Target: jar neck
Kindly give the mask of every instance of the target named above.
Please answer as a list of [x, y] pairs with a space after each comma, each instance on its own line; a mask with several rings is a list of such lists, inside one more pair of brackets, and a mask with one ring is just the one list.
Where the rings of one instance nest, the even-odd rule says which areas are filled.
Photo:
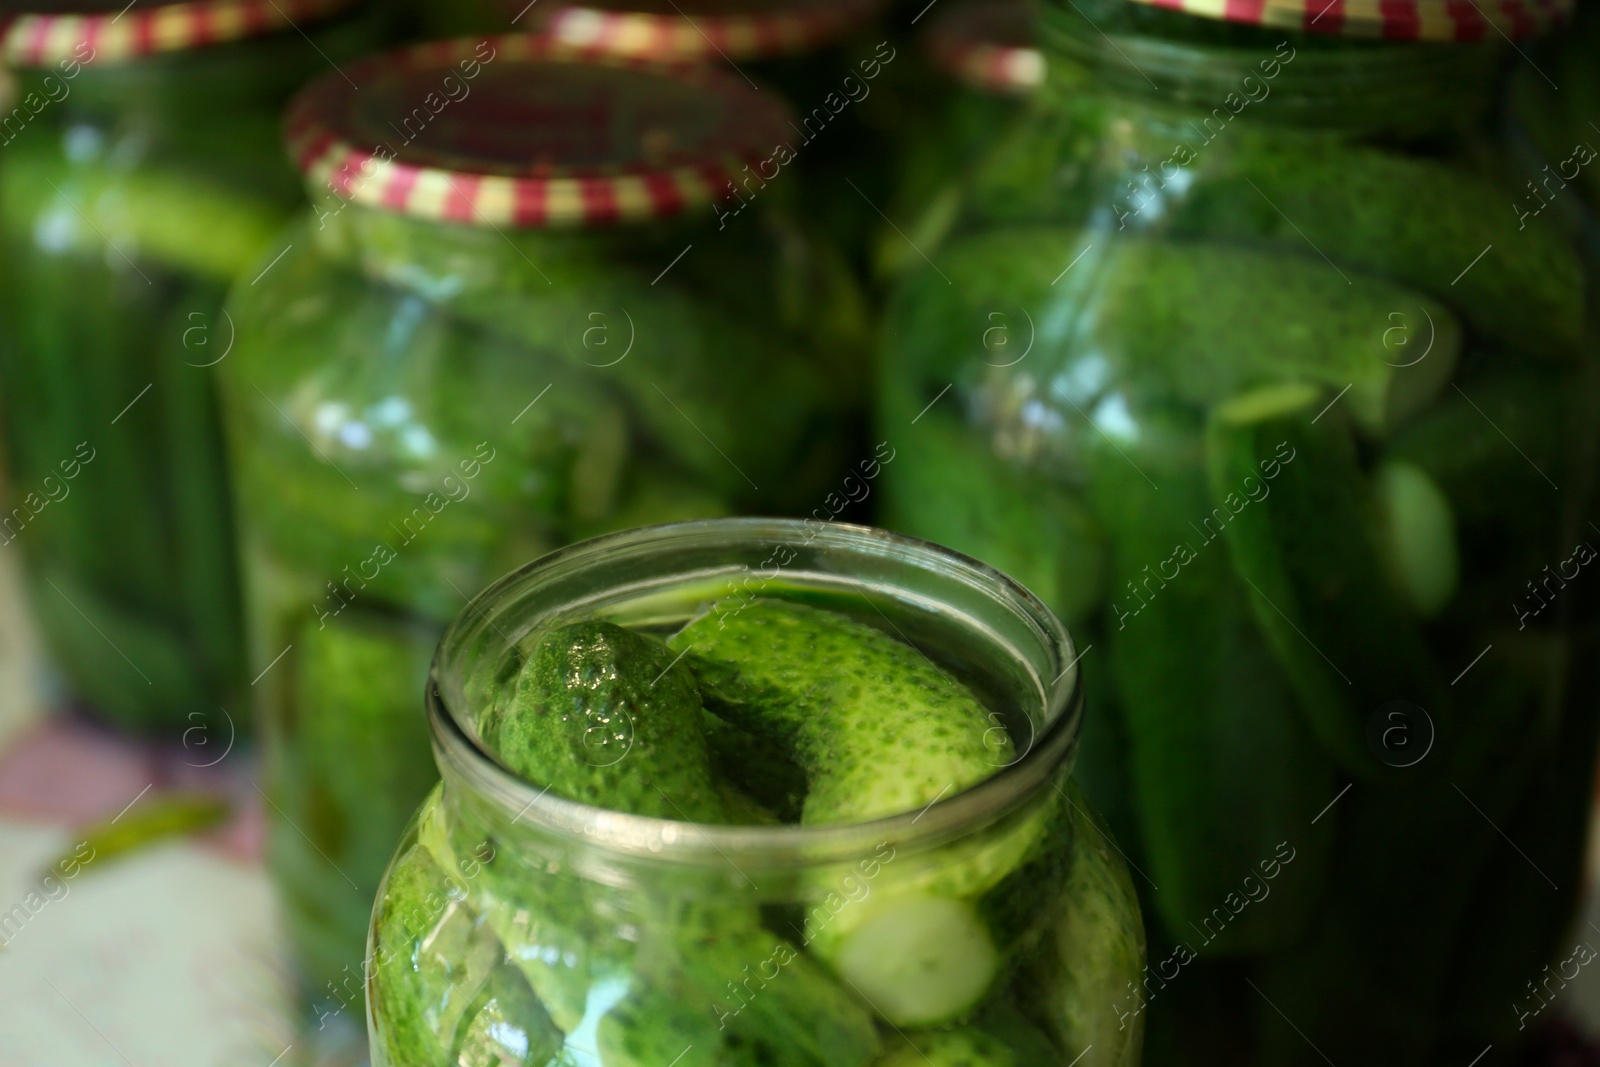
[[643, 270], [667, 249], [679, 250], [705, 227], [705, 219], [693, 216], [612, 227], [530, 228], [493, 227], [418, 218], [342, 200], [323, 187], [311, 186], [306, 190], [314, 208], [310, 224], [313, 241], [325, 256], [382, 282], [417, 293], [432, 301], [445, 302], [463, 298], [536, 293], [583, 278], [615, 283], [629, 260], [637, 260]]
[[[935, 546], [858, 527], [761, 519], [727, 519], [630, 530], [564, 549], [502, 580], [467, 607], [443, 638], [432, 669], [427, 700], [431, 738], [444, 785], [444, 812], [453, 838], [467, 846], [485, 840], [530, 871], [558, 866], [592, 880], [623, 887], [651, 887], [665, 880], [708, 894], [739, 887], [776, 900], [890, 850], [900, 872], [950, 863], [951, 847], [980, 849], [998, 833], [1006, 833], [1050, 803], [1071, 769], [1083, 709], [1071, 640], [1038, 601], [1004, 577]], [[736, 578], [759, 595], [764, 582], [836, 583], [840, 574], [900, 591], [946, 610], [942, 624], [968, 634], [968, 655], [1004, 658], [1019, 709], [1033, 736], [1017, 740], [1019, 757], [990, 778], [923, 809], [859, 824], [812, 826], [701, 825], [610, 811], [562, 798], [522, 780], [501, 768], [474, 735], [475, 711], [498, 690], [511, 643], [541, 631], [555, 620], [598, 612], [655, 624], [716, 598]]]
[[1046, 99], [1058, 107], [1091, 93], [1191, 115], [1220, 114], [1225, 122], [1239, 117], [1251, 124], [1367, 136], [1413, 137], [1461, 129], [1477, 123], [1488, 110], [1501, 57], [1497, 47], [1487, 44], [1427, 44], [1366, 41], [1219, 23], [1118, 0], [1112, 4], [1089, 5], [1097, 14], [1082, 13], [1076, 5], [1041, 4], [1041, 33], [1048, 59]]

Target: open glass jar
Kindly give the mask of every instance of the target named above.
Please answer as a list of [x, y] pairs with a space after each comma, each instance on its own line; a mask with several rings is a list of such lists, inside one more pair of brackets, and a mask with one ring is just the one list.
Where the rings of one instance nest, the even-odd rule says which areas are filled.
[[[1138, 1063], [1140, 1023], [1116, 1012], [1142, 971], [1142, 936], [1129, 877], [1070, 780], [1081, 707], [1077, 654], [1064, 629], [1034, 597], [997, 572], [937, 547], [865, 528], [761, 519], [727, 519], [620, 532], [555, 553], [498, 582], [458, 615], [439, 647], [428, 686], [428, 718], [442, 780], [400, 842], [374, 910], [367, 984], [373, 1062], [384, 1067], [517, 1063], [772, 1064], [836, 1067], [933, 1062], [1051, 1067]], [[628, 814], [584, 804], [510, 773], [482, 733], [485, 712], [553, 627], [598, 618], [641, 632], [668, 635], [693, 618], [772, 600], [826, 607], [910, 644], [982, 697], [994, 729], [1015, 743], [984, 780], [883, 818], [838, 825], [715, 825]], [[871, 976], [952, 950], [967, 962], [942, 980], [970, 986], [940, 1031], [917, 1029], [951, 1008], [875, 989]], [[982, 947], [957, 937], [942, 943], [939, 915], [971, 905], [983, 916]], [[865, 962], [830, 949], [865, 930], [892, 928]], [[592, 749], [593, 760], [650, 762], [627, 732], [624, 745]], [[778, 773], [778, 767], [744, 766], [746, 779]], [[648, 745], [643, 713], [627, 722]], [[842, 666], [819, 657], [817, 679]], [[904, 754], [883, 752], [888, 776]]]
[[233, 0], [125, 5], [87, 2], [12, 6], [0, 18], [0, 43], [18, 90], [0, 118], [0, 236], [4, 242], [0, 311], [6, 338], [0, 373], [3, 426], [13, 492], [0, 519], [0, 543], [26, 555], [31, 607], [70, 694], [120, 725], [140, 730], [225, 729], [219, 705], [235, 707], [242, 674], [237, 570], [213, 368], [227, 353], [232, 333], [219, 311], [226, 285], [261, 253], [298, 198], [297, 182], [278, 151], [277, 119], [282, 102], [300, 82], [361, 45], [367, 30], [356, 20], [325, 21], [349, 3], [307, 0], [263, 7]]
[[239, 487], [255, 684], [265, 732], [271, 856], [306, 971], [318, 991], [349, 997], [333, 980], [358, 970], [371, 897], [396, 836], [435, 776], [416, 699], [437, 636], [471, 593], [523, 561], [597, 532], [665, 519], [808, 507], [829, 488], [850, 444], [820, 359], [834, 310], [813, 244], [772, 197], [735, 218], [715, 198], [746, 161], [770, 151], [784, 111], [710, 70], [667, 72], [624, 61], [597, 61], [533, 35], [438, 44], [345, 67], [360, 92], [338, 75], [310, 86], [292, 106], [287, 131], [316, 197], [315, 212], [290, 230], [234, 292], [229, 309], [240, 339], [224, 370]]
[[[1042, 4], [1048, 85], [1024, 126], [980, 164], [952, 229], [901, 289], [888, 316], [881, 431], [905, 436], [885, 486], [886, 524], [973, 553], [1027, 583], [1104, 659], [1107, 681], [1085, 735], [1084, 783], [1160, 890], [1146, 896], [1154, 956], [1197, 951], [1193, 973], [1149, 987], [1150, 1060], [1189, 1063], [1304, 1063], [1307, 1039], [1335, 1062], [1427, 1063], [1514, 1052], [1538, 1005], [1526, 987], [1555, 949], [1580, 884], [1595, 740], [1596, 590], [1582, 575], [1595, 554], [1596, 341], [1593, 280], [1554, 215], [1523, 218], [1483, 125], [1501, 59], [1490, 46], [1330, 39], [1217, 22], [1129, 3]], [[1241, 882], [1286, 841], [1297, 857], [1265, 901], [1248, 901]]]

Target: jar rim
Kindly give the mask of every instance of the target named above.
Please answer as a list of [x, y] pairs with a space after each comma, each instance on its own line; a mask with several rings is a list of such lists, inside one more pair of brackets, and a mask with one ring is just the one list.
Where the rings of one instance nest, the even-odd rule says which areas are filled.
[[325, 188], [340, 200], [420, 220], [488, 228], [543, 229], [607, 227], [698, 212], [735, 195], [741, 175], [773, 159], [788, 133], [789, 106], [715, 68], [687, 63], [657, 63], [574, 45], [540, 32], [460, 38], [409, 46], [367, 57], [306, 84], [285, 109], [284, 136], [289, 155], [312, 189]]
[[[951, 549], [908, 536], [864, 526], [808, 520], [739, 517], [664, 524], [617, 532], [558, 549], [507, 575], [473, 598], [451, 623], [438, 646], [429, 675], [425, 701], [436, 760], [449, 788], [452, 778], [516, 822], [622, 856], [693, 863], [735, 855], [759, 866], [809, 865], [849, 859], [888, 841], [908, 847], [939, 844], [1001, 819], [1053, 784], [1058, 771], [1075, 756], [1084, 708], [1078, 651], [1064, 625], [1030, 590], [993, 567]], [[827, 542], [827, 547], [861, 552], [864, 559], [894, 553], [935, 565], [969, 585], [995, 594], [1033, 630], [1048, 653], [1053, 678], [1042, 678], [1044, 704], [1031, 741], [1021, 755], [981, 781], [921, 808], [855, 823], [765, 826], [705, 824], [618, 812], [552, 794], [502, 768], [451, 708], [440, 682], [455, 648], [491, 622], [489, 607], [551, 571], [573, 572], [618, 550], [634, 552], [731, 536], [771, 543]]]

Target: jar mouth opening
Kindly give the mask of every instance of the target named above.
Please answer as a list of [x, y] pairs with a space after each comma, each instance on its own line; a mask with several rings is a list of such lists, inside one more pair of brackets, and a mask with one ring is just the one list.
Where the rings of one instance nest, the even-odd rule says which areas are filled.
[[[848, 858], [868, 852], [886, 840], [910, 846], [942, 843], [1003, 818], [1044, 789], [1054, 788], [1057, 774], [1075, 756], [1083, 704], [1078, 652], [1064, 626], [1028, 589], [984, 563], [929, 542], [868, 527], [791, 519], [729, 518], [667, 524], [610, 534], [555, 551], [511, 573], [473, 599], [450, 626], [436, 651], [425, 699], [436, 759], [448, 786], [459, 785], [515, 823], [622, 855], [697, 863], [722, 855], [780, 864], [798, 857], [807, 864]], [[1042, 705], [1023, 753], [977, 784], [934, 800], [924, 808], [854, 823], [766, 826], [707, 824], [629, 814], [568, 799], [526, 781], [502, 767], [477, 737], [458, 679], [452, 679], [465, 646], [496, 625], [495, 606], [510, 597], [563, 580], [602, 561], [635, 558], [667, 547], [713, 547], [726, 541], [760, 545], [803, 544], [838, 554], [860, 553], [864, 561], [898, 559], [908, 570], [937, 565], [953, 586], [963, 586], [1009, 612], [1018, 630], [1032, 631], [1038, 675]]]

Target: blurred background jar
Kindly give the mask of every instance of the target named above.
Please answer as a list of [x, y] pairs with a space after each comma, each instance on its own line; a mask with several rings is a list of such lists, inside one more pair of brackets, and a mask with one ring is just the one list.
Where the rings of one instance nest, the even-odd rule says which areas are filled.
[[898, 132], [896, 188], [886, 215], [899, 223], [879, 226], [873, 260], [874, 277], [888, 282], [913, 263], [922, 263], [916, 247], [937, 243], [954, 220], [960, 205], [958, 182], [1021, 115], [1044, 81], [1044, 57], [1038, 45], [1033, 10], [1025, 0], [969, 0], [932, 9], [918, 42], [917, 108], [907, 114]]
[[16, 80], [16, 95], [0, 118], [0, 220], [5, 241], [0, 306], [7, 351], [0, 363], [0, 398], [11, 479], [0, 541], [24, 555], [32, 607], [68, 694], [124, 728], [173, 732], [236, 702], [243, 672], [237, 580], [223, 447], [213, 393], [215, 365], [226, 357], [234, 331], [218, 312], [226, 284], [261, 252], [297, 200], [296, 182], [277, 151], [277, 109], [298, 83], [361, 45], [369, 30], [338, 0], [302, 0], [272, 5], [223, 0], [185, 4], [64, 4], [0, 18], [0, 46]]
[[[909, 1067], [916, 1064], [1114, 1067], [1137, 1065], [1142, 1022], [1132, 1010], [1144, 956], [1137, 901], [1124, 864], [1071, 779], [1082, 697], [1071, 637], [1037, 600], [1003, 576], [942, 549], [855, 526], [748, 518], [635, 530], [585, 543], [511, 574], [459, 614], [442, 641], [427, 687], [428, 722], [443, 781], [406, 828], [373, 911], [369, 1025], [378, 1067], [482, 1067], [500, 1063], [781, 1064], [791, 1067]], [[783, 578], [762, 595], [831, 607], [885, 632], [917, 634], [917, 648], [979, 692], [1022, 753], [1002, 772], [913, 812], [836, 825], [692, 825], [583, 804], [509, 774], [478, 729], [496, 693], [553, 625], [592, 615], [650, 633], [670, 633], [705, 610], [708, 589], [766, 567], [784, 552]], [[929, 901], [977, 909], [1003, 938], [987, 966], [967, 935], [941, 943], [969, 966], [929, 965], [898, 1004], [867, 995], [830, 965], [828, 945], [862, 915], [893, 916], [872, 938], [874, 967], [908, 975], [894, 954], [927, 953], [944, 920], [928, 920]], [[928, 1016], [929, 999], [958, 973], [974, 1003], [949, 1023]], [[870, 897], [872, 912], [849, 911]]]
[[854, 456], [843, 404], [821, 362], [833, 338], [829, 286], [849, 288], [828, 266], [835, 262], [790, 215], [780, 189], [744, 207], [722, 200], [729, 177], [773, 152], [787, 115], [778, 102], [710, 69], [667, 71], [582, 53], [544, 36], [532, 35], [435, 44], [353, 65], [316, 83], [294, 101], [286, 123], [292, 151], [306, 176], [315, 206], [236, 287], [228, 306], [240, 340], [223, 367], [239, 488], [255, 689], [265, 734], [270, 856], [305, 973], [317, 995], [359, 1002], [365, 925], [379, 876], [407, 817], [436, 778], [417, 701], [434, 641], [471, 595], [513, 567], [593, 533], [671, 519], [812, 508]]
[[[660, 62], [705, 64], [728, 71], [751, 87], [781, 93], [795, 109], [784, 141], [792, 160], [736, 176], [740, 194], [764, 189], [769, 184], [800, 184], [805, 216], [823, 224], [863, 277], [868, 267], [868, 237], [878, 227], [892, 187], [894, 141], [901, 125], [914, 117], [922, 103], [906, 94], [912, 60], [898, 31], [906, 24], [879, 17], [888, 0], [546, 0], [530, 5], [524, 0], [473, 0], [465, 4], [415, 0], [418, 22], [431, 35], [536, 29], [572, 46], [608, 55]], [[865, 404], [867, 359], [853, 352], [838, 371], [852, 374]]]
[[[1186, 946], [1200, 962], [1147, 984], [1151, 1063], [1469, 1063], [1510, 1062], [1547, 1003], [1533, 988], [1563, 945], [1579, 889], [1595, 748], [1594, 461], [1598, 420], [1592, 286], [1568, 227], [1524, 208], [1489, 119], [1504, 65], [1525, 62], [1499, 40], [1541, 27], [1548, 9], [1480, 8], [1261, 5], [1251, 26], [1109, 0], [1040, 6], [1049, 80], [1028, 119], [977, 168], [951, 233], [906, 280], [888, 314], [880, 434], [905, 438], [885, 488], [886, 524], [968, 551], [1018, 577], [1061, 613], [1105, 671], [1086, 727], [1083, 778], [1139, 869], [1154, 958]], [[1266, 898], [1258, 870], [1281, 850], [1293, 856]]]

